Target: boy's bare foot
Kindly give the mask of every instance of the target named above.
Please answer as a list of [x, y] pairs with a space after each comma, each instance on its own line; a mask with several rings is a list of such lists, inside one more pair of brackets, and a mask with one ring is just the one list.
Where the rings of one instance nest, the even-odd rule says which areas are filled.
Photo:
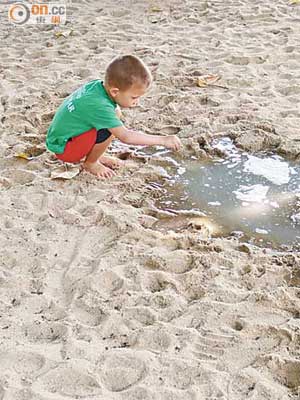
[[116, 173], [111, 169], [106, 167], [102, 164], [98, 162], [95, 163], [85, 162], [83, 164], [83, 169], [95, 175], [99, 178], [110, 178], [116, 175]]
[[103, 155], [99, 158], [99, 160], [100, 162], [108, 167], [113, 169], [117, 169], [121, 167], [124, 164], [123, 161], [117, 158], [111, 156]]

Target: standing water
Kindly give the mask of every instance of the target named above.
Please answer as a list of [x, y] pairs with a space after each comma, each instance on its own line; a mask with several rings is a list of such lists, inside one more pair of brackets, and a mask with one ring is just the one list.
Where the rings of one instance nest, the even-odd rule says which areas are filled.
[[[196, 160], [191, 160], [177, 167], [177, 172], [172, 186], [160, 201], [160, 207], [178, 210], [194, 209], [205, 213], [219, 228], [219, 236], [227, 236], [233, 234], [240, 236], [244, 239], [254, 243], [279, 247], [283, 245], [297, 246], [300, 241], [300, 166], [288, 162], [278, 155], [262, 154], [252, 155], [237, 149], [229, 138], [224, 138], [213, 143], [214, 147], [219, 149], [225, 154], [224, 158], [203, 163]], [[179, 196], [178, 189], [181, 193]]]

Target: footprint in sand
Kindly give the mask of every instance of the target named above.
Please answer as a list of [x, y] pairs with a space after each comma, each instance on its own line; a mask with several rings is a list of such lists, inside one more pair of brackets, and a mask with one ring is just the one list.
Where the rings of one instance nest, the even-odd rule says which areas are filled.
[[51, 59], [49, 60], [50, 59], [45, 59], [41, 58], [41, 59], [35, 62], [35, 66], [38, 67], [45, 67], [51, 64], [52, 64], [53, 61]]
[[1, 362], [0, 366], [0, 370], [2, 373], [6, 373], [9, 371], [14, 374], [27, 378], [33, 379], [40, 374], [46, 363], [45, 357], [39, 354], [31, 352], [25, 352], [17, 351], [9, 352], [10, 351], [0, 353]]
[[110, 297], [118, 292], [123, 289], [124, 285], [124, 280], [119, 275], [112, 271], [102, 271], [97, 273], [93, 273], [89, 279], [87, 279], [87, 283], [90, 288], [96, 292], [102, 297]]
[[190, 302], [196, 300], [198, 300], [205, 296], [206, 292], [205, 288], [204, 283], [206, 279], [201, 277], [201, 273], [192, 271], [182, 275], [178, 278], [179, 284], [180, 282], [180, 287], [178, 287], [178, 291]]
[[101, 309], [98, 305], [93, 306], [89, 304], [89, 300], [84, 297], [76, 299], [73, 303], [71, 307], [72, 313], [78, 321], [85, 325], [93, 326], [97, 326], [101, 324], [101, 322], [105, 319], [106, 315]]
[[204, 105], [210, 106], [212, 107], [216, 107], [220, 106], [221, 103], [218, 101], [217, 101], [206, 95], [202, 96], [199, 96], [198, 98], [199, 104]]
[[296, 265], [297, 266], [293, 267], [291, 271], [289, 269], [285, 275], [284, 279], [289, 287], [294, 287], [298, 288], [300, 285], [300, 270], [298, 266]]
[[300, 86], [294, 85], [296, 86], [289, 86], [281, 88], [278, 89], [278, 92], [284, 96], [299, 95], [300, 93]]
[[204, 371], [197, 360], [187, 359], [188, 360], [177, 359], [173, 357], [164, 357], [159, 360], [160, 364], [160, 375], [164, 377], [164, 382], [165, 386], [182, 390], [187, 390], [193, 385], [200, 385], [204, 383], [206, 377], [205, 376]]
[[35, 177], [36, 179], [36, 175], [35, 173], [19, 169], [18, 170], [14, 169], [7, 169], [2, 172], [2, 179], [7, 179], [9, 183], [14, 184], [24, 185], [29, 184], [34, 181]]
[[154, 313], [147, 307], [134, 307], [130, 308], [127, 308], [123, 311], [122, 316], [124, 322], [128, 327], [129, 329], [133, 329], [133, 330], [152, 325], [156, 322], [157, 319]]
[[[158, 392], [154, 394], [152, 390], [150, 390], [146, 387], [140, 386], [139, 386], [126, 390], [123, 394], [121, 391], [120, 395], [122, 400], [160, 400]], [[186, 398], [185, 396], [185, 400], [190, 400]], [[167, 400], [167, 397], [163, 398]], [[175, 400], [176, 399], [172, 397], [173, 400]]]
[[63, 341], [67, 334], [67, 327], [60, 323], [46, 323], [48, 322], [39, 323], [34, 323], [28, 324], [23, 327], [24, 333], [28, 341], [32, 343], [57, 343]]
[[94, 377], [89, 373], [89, 369], [82, 360], [78, 360], [73, 363], [67, 363], [60, 366], [41, 376], [33, 385], [33, 389], [36, 389], [40, 391], [46, 391], [53, 394], [57, 393], [63, 396], [74, 398], [86, 398], [101, 395], [102, 391], [100, 385], [95, 377]]
[[73, 70], [73, 75], [80, 77], [81, 79], [85, 79], [90, 77], [91, 75], [91, 70], [82, 68], [78, 69]]
[[177, 400], [182, 400], [184, 395], [184, 400], [207, 399], [214, 399], [223, 400], [221, 395], [220, 397], [218, 393], [214, 393], [209, 389], [208, 388], [208, 383], [207, 386], [207, 390], [201, 388], [200, 394], [198, 395], [196, 391], [192, 389], [188, 389], [183, 391], [178, 391], [178, 389], [173, 389], [164, 387], [159, 390], [158, 389], [158, 393], [155, 393], [154, 398], [156, 400], [164, 400], [168, 399]]
[[264, 364], [263, 368], [267, 368], [277, 379], [279, 383], [283, 385], [292, 390], [297, 391], [300, 386], [300, 360], [293, 358], [284, 358], [277, 355], [272, 355], [270, 356], [263, 357], [259, 360], [259, 364]]
[[145, 349], [151, 352], [158, 353], [163, 353], [167, 351], [171, 346], [173, 341], [171, 336], [164, 328], [160, 328], [158, 326], [146, 328], [138, 335], [136, 343], [133, 348], [141, 349]]
[[154, 270], [158, 270], [165, 271], [177, 274], [183, 274], [189, 271], [197, 265], [194, 259], [194, 257], [187, 252], [183, 250], [177, 250], [167, 253], [162, 250], [159, 256], [150, 252], [150, 254], [145, 254], [144, 258], [145, 260], [145, 267]]
[[175, 282], [172, 277], [165, 273], [159, 272], [155, 272], [151, 273], [148, 273], [145, 278], [144, 282], [144, 286], [146, 290], [148, 290], [153, 293], [158, 292], [164, 291], [164, 290], [172, 288], [176, 291], [177, 290]]
[[119, 392], [131, 387], [141, 381], [146, 376], [147, 370], [145, 361], [134, 353], [127, 350], [120, 350], [118, 351], [109, 351], [103, 359], [99, 360], [98, 366], [100, 375], [103, 383], [107, 389], [113, 392]]
[[[14, 388], [10, 387], [7, 391], [7, 394], [4, 400], [6, 399], [21, 400], [50, 400], [50, 399], [40, 395], [41, 394], [36, 393], [29, 388], [19, 389]], [[1, 395], [0, 396], [0, 400], [2, 400]]]
[[193, 349], [193, 353], [197, 358], [203, 362], [208, 362], [212, 365], [216, 366], [219, 358], [223, 355], [226, 349], [232, 347], [234, 343], [235, 336], [228, 334], [215, 333], [204, 329], [202, 329], [199, 334], [194, 344]]
[[247, 397], [255, 394], [253, 392], [257, 383], [257, 377], [250, 375], [252, 374], [248, 371], [241, 371], [228, 386], [228, 395], [232, 396], [233, 399], [241, 398], [246, 399], [246, 398], [250, 398], [252, 397]]
[[159, 131], [161, 133], [168, 135], [175, 135], [179, 133], [177, 132], [179, 132], [181, 128], [176, 126], [168, 125], [170, 126], [165, 126], [160, 128]]

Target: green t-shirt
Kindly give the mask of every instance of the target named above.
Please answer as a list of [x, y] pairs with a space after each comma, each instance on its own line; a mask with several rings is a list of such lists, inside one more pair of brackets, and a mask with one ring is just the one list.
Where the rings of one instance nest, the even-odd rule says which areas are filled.
[[110, 98], [105, 89], [101, 80], [93, 80], [84, 85], [67, 97], [58, 109], [48, 130], [46, 141], [46, 145], [49, 150], [55, 153], [59, 154], [63, 153], [67, 142], [71, 138], [77, 136], [93, 128], [100, 129], [107, 129], [117, 127], [123, 125], [122, 121], [117, 117], [115, 111], [117, 104]]

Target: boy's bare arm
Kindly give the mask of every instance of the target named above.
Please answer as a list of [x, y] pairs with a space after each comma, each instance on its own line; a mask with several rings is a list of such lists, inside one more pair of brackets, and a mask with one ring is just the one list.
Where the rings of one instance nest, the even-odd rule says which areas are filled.
[[180, 139], [177, 137], [172, 135], [166, 136], [162, 136], [146, 134], [138, 131], [130, 130], [123, 126], [109, 129], [112, 134], [121, 141], [127, 144], [138, 145], [150, 145], [148, 146], [157, 145], [161, 145], [170, 148], [174, 150], [178, 150], [181, 145]]
[[138, 145], [163, 145], [163, 137], [158, 136], [154, 135], [150, 135], [132, 130], [130, 130], [123, 126], [119, 126], [121, 127], [112, 128], [108, 130], [117, 138], [123, 142], [127, 144]]
[[115, 111], [118, 118], [121, 119], [122, 117], [122, 113], [121, 109], [117, 104], [117, 106]]

